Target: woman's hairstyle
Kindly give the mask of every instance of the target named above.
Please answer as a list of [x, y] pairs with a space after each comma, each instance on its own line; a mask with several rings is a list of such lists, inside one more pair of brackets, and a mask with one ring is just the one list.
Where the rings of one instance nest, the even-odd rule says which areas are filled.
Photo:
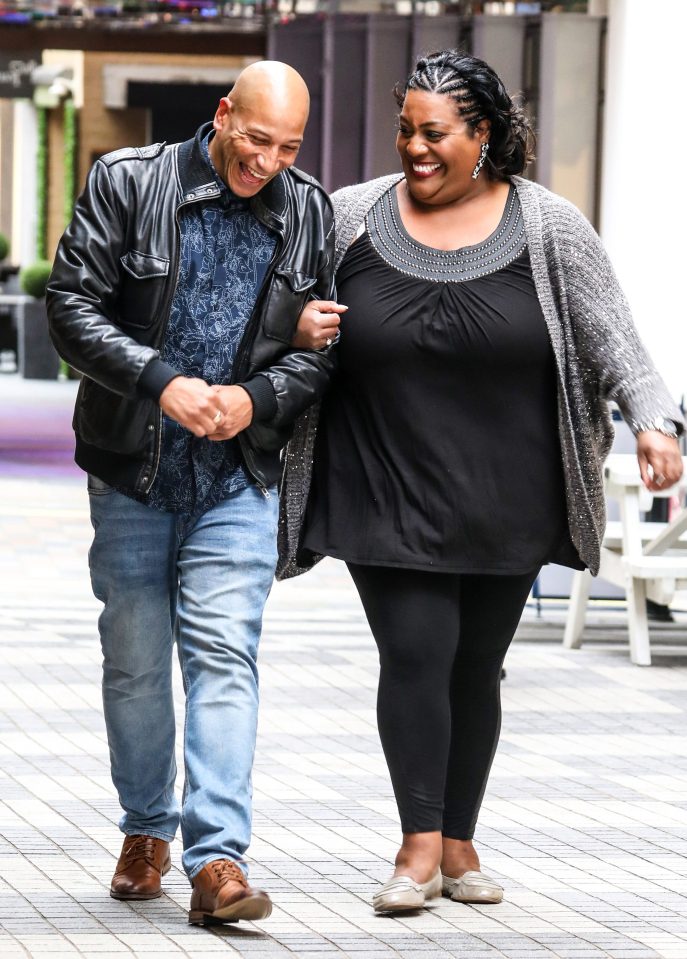
[[505, 179], [511, 175], [521, 174], [534, 156], [534, 135], [531, 126], [520, 105], [513, 102], [501, 80], [491, 67], [481, 60], [452, 49], [430, 54], [419, 59], [405, 84], [398, 84], [394, 91], [399, 107], [401, 107], [409, 90], [424, 91], [449, 96], [456, 105], [458, 114], [474, 129], [482, 119], [490, 122], [489, 151], [485, 168], [492, 179]]

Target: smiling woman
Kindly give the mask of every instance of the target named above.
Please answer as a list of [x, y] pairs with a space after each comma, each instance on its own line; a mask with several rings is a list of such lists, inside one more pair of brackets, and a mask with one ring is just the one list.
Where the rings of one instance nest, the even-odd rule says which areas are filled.
[[463, 902], [500, 903], [504, 889], [483, 873], [472, 840], [500, 730], [500, 670], [532, 584], [544, 562], [598, 570], [604, 511], [602, 464], [612, 439], [607, 400], [615, 400], [637, 436], [640, 465], [650, 490], [680, 477], [681, 461], [675, 436], [682, 428], [681, 417], [637, 337], [628, 308], [599, 238], [573, 205], [521, 176], [532, 154], [532, 130], [494, 71], [482, 61], [451, 50], [423, 57], [397, 94], [400, 111], [396, 144], [404, 173], [335, 192], [338, 297], [349, 308], [341, 325], [336, 385], [322, 404], [311, 483], [307, 474], [317, 417], [312, 412], [287, 454], [282, 496], [282, 576], [299, 572], [324, 553], [347, 561], [381, 655], [377, 720], [404, 831], [393, 877], [373, 897], [375, 911], [390, 913], [419, 908], [438, 894]]
[[[398, 193], [402, 215], [415, 237], [433, 247], [448, 250], [478, 243], [491, 233], [500, 220], [508, 192], [509, 176], [522, 173], [533, 156], [534, 136], [525, 115], [511, 99], [497, 76], [478, 67], [478, 61], [462, 57], [462, 75], [451, 76], [445, 63], [421, 61], [405, 88], [397, 88], [396, 95], [400, 110], [396, 145], [402, 162], [406, 188]], [[460, 215], [456, 217], [456, 206], [460, 207]]]

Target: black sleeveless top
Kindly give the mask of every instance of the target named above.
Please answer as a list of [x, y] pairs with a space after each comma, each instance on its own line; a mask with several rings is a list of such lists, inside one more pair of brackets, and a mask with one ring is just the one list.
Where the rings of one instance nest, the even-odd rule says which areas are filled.
[[557, 418], [555, 361], [533, 282], [517, 194], [512, 187], [499, 227], [482, 243], [455, 251], [433, 250], [411, 239], [402, 225], [394, 189], [385, 194], [367, 216], [367, 231], [349, 248], [337, 275], [338, 299], [350, 307], [342, 319], [338, 375], [323, 405], [315, 452], [314, 474], [302, 542], [303, 548], [356, 563], [467, 573], [517, 574], [527, 572], [550, 560], [583, 569], [569, 536]]

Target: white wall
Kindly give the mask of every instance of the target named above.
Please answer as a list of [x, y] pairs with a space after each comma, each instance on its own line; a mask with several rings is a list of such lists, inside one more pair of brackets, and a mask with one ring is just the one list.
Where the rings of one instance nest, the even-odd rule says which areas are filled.
[[38, 140], [36, 108], [31, 100], [17, 99], [13, 101], [14, 123], [13, 129], [14, 139], [13, 181], [12, 188], [12, 262], [25, 265], [32, 263], [36, 258], [37, 201], [36, 193], [37, 185], [36, 157]]
[[601, 233], [631, 305], [639, 331], [676, 399], [687, 392], [687, 299], [684, 292], [687, 279], [687, 190], [683, 181], [684, 142], [687, 138], [687, 118], [683, 109], [686, 58], [687, 4], [684, 0], [651, 0], [651, 4], [630, 0], [608, 0], [609, 23], [601, 203]]

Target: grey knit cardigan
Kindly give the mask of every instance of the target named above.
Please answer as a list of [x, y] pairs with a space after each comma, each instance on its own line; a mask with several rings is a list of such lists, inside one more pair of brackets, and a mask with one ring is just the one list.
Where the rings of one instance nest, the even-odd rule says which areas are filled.
[[[558, 385], [558, 416], [570, 533], [580, 557], [594, 575], [598, 572], [601, 542], [605, 531], [605, 505], [602, 468], [614, 435], [607, 402], [615, 401], [634, 434], [651, 428], [659, 416], [682, 423], [682, 416], [637, 335], [627, 303], [603, 245], [589, 222], [571, 203], [533, 182], [514, 176], [522, 213], [536, 291], [545, 318], [556, 361]], [[293, 436], [284, 453], [280, 509], [278, 579], [305, 573], [319, 557], [298, 557], [298, 542], [310, 485], [312, 460], [319, 410], [315, 405], [297, 421]], [[374, 202], [403, 178], [401, 173], [341, 189], [332, 195], [336, 226], [336, 269]]]

